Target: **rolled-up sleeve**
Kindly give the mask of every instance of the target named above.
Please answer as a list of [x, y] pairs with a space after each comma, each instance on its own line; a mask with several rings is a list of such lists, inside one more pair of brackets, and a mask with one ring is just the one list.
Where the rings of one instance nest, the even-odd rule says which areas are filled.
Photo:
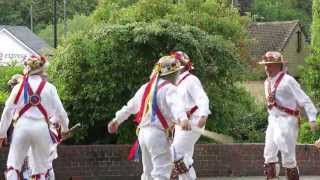
[[16, 105], [14, 104], [14, 100], [16, 97], [16, 96], [19, 86], [15, 86], [12, 91], [10, 95], [5, 104], [1, 118], [0, 125], [0, 138], [7, 138], [7, 131], [10, 126], [11, 123], [14, 116], [14, 114], [16, 110]]
[[53, 107], [55, 107], [55, 109], [54, 116], [58, 119], [59, 123], [61, 126], [61, 131], [64, 132], [68, 131], [69, 130], [68, 125], [69, 127], [69, 119], [67, 113], [64, 108], [59, 96], [58, 95], [56, 88], [54, 87], [52, 92], [53, 96], [53, 103], [54, 103]]
[[291, 92], [299, 106], [304, 108], [305, 111], [310, 122], [312, 121], [316, 121], [316, 117], [318, 112], [311, 100], [305, 93], [301, 88], [297, 81], [296, 80], [292, 78], [290, 81], [289, 85]]
[[188, 92], [198, 107], [198, 111], [200, 116], [207, 116], [211, 113], [209, 109], [209, 101], [208, 97], [203, 88], [200, 81], [197, 77], [193, 76], [188, 77], [191, 78], [190, 82], [194, 82], [189, 84], [188, 85]]
[[141, 101], [146, 85], [145, 83], [144, 85], [140, 87], [138, 91], [135, 93], [134, 97], [133, 97], [128, 101], [126, 105], [123, 106], [120, 110], [116, 112], [115, 116], [114, 121], [118, 122], [118, 124], [120, 124], [129, 118], [130, 115], [138, 113], [140, 107]]

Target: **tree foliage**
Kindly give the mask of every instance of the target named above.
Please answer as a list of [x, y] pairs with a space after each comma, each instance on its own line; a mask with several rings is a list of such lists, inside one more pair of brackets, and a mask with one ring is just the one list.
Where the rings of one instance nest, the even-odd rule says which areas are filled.
[[26, 8], [30, 2], [31, 1], [12, 0], [8, 1], [4, 0], [1, 0], [0, 3], [0, 24], [3, 25], [27, 25], [29, 21], [28, 20], [30, 16], [28, 14], [30, 9]]
[[320, 106], [320, 60], [320, 48], [314, 47], [313, 50], [313, 52], [311, 56], [307, 58], [306, 62], [306, 66], [303, 69], [303, 73], [302, 78], [304, 86], [306, 89], [308, 93], [313, 99], [318, 107]]
[[[303, 83], [307, 91], [310, 95], [314, 101], [317, 107], [320, 107], [320, 51], [320, 41], [319, 43], [320, 37], [320, 1], [318, 0], [313, 0], [313, 8], [312, 6], [313, 13], [312, 32], [311, 30], [312, 36], [312, 45], [311, 43], [312, 52], [311, 56], [307, 58], [306, 63], [307, 64], [303, 69], [303, 75], [302, 77]], [[300, 139], [299, 137], [300, 142], [305, 143], [314, 143], [317, 137], [318, 139], [319, 137], [319, 133], [314, 134], [310, 132], [309, 127], [307, 123], [305, 123], [300, 134]], [[319, 116], [317, 122], [320, 123], [320, 118]]]
[[[92, 20], [88, 16], [82, 15], [75, 15], [72, 19], [68, 19], [67, 22], [67, 33], [65, 34], [64, 30], [64, 26], [63, 22], [58, 23], [57, 28], [57, 33], [58, 41], [59, 43], [63, 41], [66, 38], [65, 35], [67, 36], [71, 35], [75, 33], [79, 33], [82, 31], [89, 31], [92, 27], [94, 24]], [[52, 25], [48, 25], [38, 33], [39, 36], [46, 41], [49, 45], [53, 46], [54, 42], [53, 35], [53, 27]]]
[[[53, 0], [0, 0], [0, 24], [5, 25], [22, 25], [30, 27], [30, 19], [31, 15], [30, 11], [32, 5], [32, 13], [34, 28], [35, 32], [37, 32], [44, 28], [48, 25], [52, 23], [53, 11]], [[67, 0], [67, 6], [66, 10], [68, 18], [72, 18], [76, 14], [81, 14], [88, 15], [95, 9], [98, 0]], [[57, 14], [58, 20], [62, 20], [64, 13], [64, 3], [63, 5], [64, 0], [56, 0], [57, 4]]]
[[[209, 34], [220, 35], [227, 40], [231, 40], [236, 46], [242, 58], [243, 59], [247, 57], [247, 50], [243, 47], [247, 42], [247, 25], [249, 21], [247, 17], [243, 17], [239, 16], [238, 10], [232, 7], [231, 4], [223, 0], [205, 0], [207, 1], [191, 0], [178, 1], [172, 0], [124, 0], [120, 1], [108, 0], [102, 0], [100, 5], [97, 8], [94, 14], [94, 18], [99, 22], [104, 22], [112, 24], [123, 24], [135, 22], [150, 22], [161, 19], [165, 19], [170, 21], [179, 23], [179, 25], [190, 25], [195, 26], [209, 33]], [[125, 2], [127, 3], [120, 3]]]
[[[320, 133], [319, 131], [318, 131], [314, 133], [310, 131], [310, 126], [308, 122], [306, 120], [301, 126], [299, 134], [299, 140], [298, 138], [299, 143], [312, 144], [317, 140], [319, 139]], [[320, 125], [320, 117], [318, 117], [317, 122], [318, 125]]]
[[254, 0], [254, 5], [253, 5], [251, 13], [253, 14], [255, 20], [264, 22], [267, 21], [279, 21], [294, 20], [299, 19], [302, 24], [306, 26], [306, 31], [309, 35], [309, 30], [311, 22], [312, 17], [311, 12], [312, 0], [306, 0], [302, 1], [298, 0], [276, 0], [278, 1], [270, 0]]
[[313, 14], [312, 31], [312, 47], [315, 48], [320, 48], [320, 1], [318, 0], [313, 0], [313, 5], [312, 10]]
[[135, 132], [132, 121], [124, 124], [117, 136], [104, 136], [105, 124], [114, 117], [114, 113], [124, 105], [141, 85], [147, 81], [153, 65], [158, 58], [173, 50], [182, 50], [187, 52], [194, 61], [196, 69], [195, 73], [199, 76], [207, 90], [210, 100], [210, 108], [212, 112], [207, 128], [232, 135], [241, 141], [261, 141], [262, 131], [265, 124], [265, 118], [255, 113], [257, 109], [247, 93], [235, 84], [241, 77], [242, 66], [231, 42], [225, 41], [219, 36], [214, 36], [189, 25], [183, 26], [167, 21], [156, 21], [148, 23], [142, 22], [123, 25], [110, 25], [104, 24], [95, 28], [90, 32], [75, 34], [67, 40], [63, 46], [59, 47], [49, 68], [50, 76], [58, 86], [62, 97], [70, 114], [72, 124], [79, 120], [85, 125], [86, 129], [78, 139], [82, 143], [109, 143], [113, 142], [124, 143], [132, 142]]
[[[11, 78], [12, 75], [17, 74], [21, 74], [22, 72], [22, 67], [14, 67], [10, 66], [2, 67], [0, 65], [0, 108], [2, 103], [2, 105], [3, 105], [6, 99], [10, 93], [10, 89], [7, 84], [7, 83]], [[0, 113], [1, 111], [3, 109], [0, 109]]]
[[314, 0], [312, 10], [313, 8], [313, 12], [312, 33], [312, 42], [311, 46], [312, 50], [312, 55], [308, 58], [306, 62], [307, 64], [303, 71], [303, 81], [308, 91], [314, 99], [318, 105], [319, 107], [320, 103], [320, 51], [320, 1], [318, 0]]

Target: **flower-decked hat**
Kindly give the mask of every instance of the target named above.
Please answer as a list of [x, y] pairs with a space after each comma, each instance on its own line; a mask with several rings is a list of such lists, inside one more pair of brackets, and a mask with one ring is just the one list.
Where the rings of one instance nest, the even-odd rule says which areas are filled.
[[155, 65], [154, 67], [148, 83], [147, 84], [143, 97], [141, 108], [137, 116], [135, 121], [138, 122], [145, 116], [146, 112], [150, 109], [152, 110], [152, 121], [154, 121], [155, 114], [154, 105], [157, 104], [157, 100], [156, 96], [160, 77], [163, 77], [179, 71], [184, 67], [180, 65], [180, 63], [175, 57], [171, 56], [162, 56]]
[[173, 51], [175, 52], [171, 52], [170, 55], [176, 58], [181, 64], [183, 66], [188, 70], [190, 70], [194, 69], [191, 59], [189, 57], [185, 52], [181, 51]]
[[158, 63], [157, 63], [155, 68], [158, 70], [160, 76], [165, 76], [176, 72], [182, 69], [183, 67], [180, 63], [178, 59], [177, 59], [173, 56], [163, 56], [163, 57], [159, 59]]
[[264, 55], [262, 60], [257, 63], [259, 64], [285, 64], [288, 62], [286, 61], [285, 61], [281, 53], [276, 51], [269, 51], [264, 54], [266, 55]]
[[44, 68], [47, 61], [45, 57], [43, 56], [41, 56], [31, 55], [24, 60], [24, 67], [23, 74], [24, 74], [21, 86], [22, 86], [23, 90], [23, 94], [24, 104], [30, 103], [30, 104], [34, 105], [38, 105], [39, 102], [40, 104], [40, 96], [36, 94], [29, 95], [29, 76], [34, 75], [43, 75], [44, 71]]
[[45, 65], [47, 61], [47, 60], [44, 56], [40, 56], [32, 55], [28, 57], [27, 57], [25, 61], [24, 60], [24, 65], [25, 69], [24, 70], [24, 74], [33, 75], [31, 74], [36, 74], [42, 72]]

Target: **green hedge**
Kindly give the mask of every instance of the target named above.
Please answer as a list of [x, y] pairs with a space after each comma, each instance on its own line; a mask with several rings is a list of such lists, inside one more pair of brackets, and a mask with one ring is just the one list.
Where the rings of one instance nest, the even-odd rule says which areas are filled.
[[[303, 69], [303, 75], [302, 77], [303, 83], [308, 93], [311, 97], [318, 108], [320, 107], [320, 51], [320, 41], [319, 43], [320, 37], [320, 0], [314, 0], [312, 8], [313, 10], [312, 35], [312, 41], [311, 45], [312, 51], [312, 55], [306, 59], [306, 65]], [[299, 141], [302, 143], [312, 143], [320, 137], [320, 133], [319, 131], [315, 133], [310, 132], [308, 123], [306, 121], [302, 126], [300, 133]], [[320, 123], [320, 118], [319, 116], [317, 122]]]
[[[303, 143], [312, 144], [317, 140], [320, 138], [320, 132], [318, 129], [318, 131], [314, 133], [310, 131], [309, 121], [308, 123], [305, 119], [301, 125], [299, 135], [299, 143]], [[320, 117], [318, 117], [317, 119], [317, 123], [320, 127]]]
[[221, 0], [207, 0], [203, 1], [199, 0], [185, 0], [181, 1], [173, 0], [101, 0], [92, 16], [96, 23], [104, 22], [110, 24], [124, 24], [138, 22], [153, 22], [157, 20], [167, 20], [178, 23], [178, 26], [185, 25], [189, 25], [194, 26], [212, 35], [221, 35], [225, 40], [229, 40], [235, 44], [237, 48], [237, 54], [241, 56], [241, 60], [246, 61], [250, 59], [246, 44], [248, 43], [249, 39], [247, 29], [250, 19], [248, 16], [240, 16], [238, 9], [233, 7], [229, 1]]
[[320, 61], [320, 47], [318, 48], [314, 48], [311, 56], [307, 58], [306, 63], [306, 65], [303, 69], [303, 74], [302, 78], [304, 86], [306, 89], [308, 93], [312, 98], [317, 107], [320, 107]]
[[0, 66], [0, 104], [4, 104], [5, 101], [9, 94], [10, 90], [7, 84], [7, 83], [11, 78], [11, 76], [15, 74], [22, 73], [22, 67], [18, 67], [4, 66]]
[[313, 48], [320, 48], [320, 0], [313, 0], [312, 10], [313, 20], [311, 30], [312, 36], [312, 40], [311, 44]]

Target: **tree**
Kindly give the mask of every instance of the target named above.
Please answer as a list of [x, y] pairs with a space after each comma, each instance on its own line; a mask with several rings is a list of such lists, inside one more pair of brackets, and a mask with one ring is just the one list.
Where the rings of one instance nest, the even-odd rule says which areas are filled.
[[[74, 34], [74, 33], [78, 33], [82, 31], [88, 31], [91, 29], [94, 24], [92, 20], [88, 16], [82, 15], [74, 15], [72, 19], [68, 19], [67, 21], [68, 31], [66, 35], [68, 36]], [[49, 45], [53, 46], [53, 27], [52, 25], [48, 25], [38, 33], [39, 36], [46, 41]], [[58, 42], [62, 42], [63, 41], [65, 37], [64, 35], [63, 22], [60, 21], [57, 26], [58, 26]]]
[[313, 8], [313, 16], [312, 29], [312, 38], [311, 42], [312, 54], [307, 60], [307, 65], [305, 69], [304, 68], [304, 73], [303, 77], [304, 83], [309, 93], [310, 93], [317, 103], [320, 103], [320, 50], [320, 1], [318, 0], [314, 0], [312, 10]]
[[[316, 104], [317, 107], [320, 107], [320, 52], [320, 0], [313, 0], [312, 13], [313, 11], [313, 20], [311, 30], [312, 36], [311, 46], [312, 50], [312, 54], [306, 61], [306, 66], [303, 70], [303, 74], [302, 78], [304, 85]], [[309, 127], [306, 122], [303, 127], [304, 127], [303, 131], [301, 131], [300, 136], [300, 141], [302, 142], [306, 142], [310, 143], [310, 141], [313, 141], [319, 138], [318, 134], [311, 133], [307, 127]], [[318, 123], [320, 123], [320, 116], [318, 119]]]
[[313, 48], [320, 48], [320, 1], [318, 0], [313, 0], [313, 10], [312, 8], [313, 15], [312, 30], [312, 44], [311, 44]]
[[302, 24], [306, 26], [306, 27], [305, 31], [309, 34], [310, 34], [309, 30], [311, 22], [311, 9], [312, 1], [310, 0], [306, 0], [302, 1], [298, 0], [280, 0], [276, 1], [272, 0], [254, 0], [254, 3], [251, 12], [254, 16], [256, 21], [266, 22], [271, 21], [279, 21], [294, 20], [299, 19]]
[[[221, 0], [208, 0], [204, 1], [194, 0], [185, 0], [176, 2], [172, 0], [123, 0], [118, 2], [114, 0], [102, 0], [93, 15], [94, 19], [99, 22], [103, 22], [113, 24], [123, 24], [135, 22], [150, 22], [161, 19], [164, 19], [179, 23], [181, 25], [190, 25], [195, 26], [211, 34], [223, 36], [225, 40], [230, 40], [235, 44], [242, 59], [246, 59], [248, 54], [245, 45], [248, 41], [247, 30], [248, 18], [239, 16], [238, 10], [232, 7], [227, 1]], [[125, 2], [123, 1], [130, 2], [125, 5], [120, 2]]]
[[27, 25], [31, 24], [29, 22], [30, 16], [28, 15], [29, 11], [29, 5], [30, 1], [24, 0], [11, 0], [9, 1], [0, 1], [0, 24], [3, 25]]
[[[32, 14], [34, 27], [34, 31], [37, 32], [44, 28], [49, 24], [51, 24], [53, 14], [52, 9], [53, 4], [52, 2], [54, 0], [5, 0], [0, 2], [0, 25], [22, 25], [30, 27], [30, 8], [32, 4]], [[88, 15], [95, 9], [98, 0], [67, 0], [67, 14], [70, 19], [76, 14], [81, 14]], [[58, 19], [63, 20], [63, 0], [57, 0], [57, 13]]]

